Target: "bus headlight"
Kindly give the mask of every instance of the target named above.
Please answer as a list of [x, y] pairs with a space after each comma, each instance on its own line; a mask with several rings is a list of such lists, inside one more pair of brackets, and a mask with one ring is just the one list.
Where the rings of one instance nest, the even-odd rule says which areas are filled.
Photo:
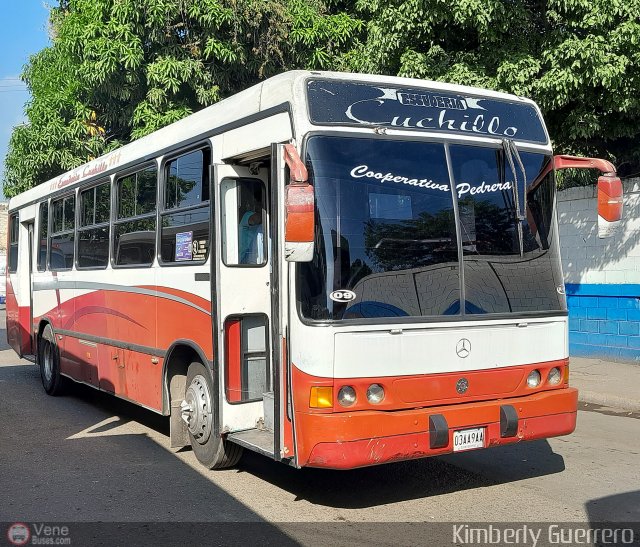
[[385, 394], [384, 389], [381, 385], [377, 384], [373, 384], [368, 387], [367, 393], [367, 398], [370, 404], [378, 404], [382, 402], [384, 398]]
[[532, 370], [528, 376], [527, 380], [527, 384], [529, 388], [535, 388], [539, 386], [541, 381], [541, 375], [539, 371], [537, 370]]
[[562, 378], [562, 374], [559, 368], [558, 367], [554, 367], [549, 371], [547, 379], [547, 383], [551, 385], [555, 385], [559, 384]]
[[348, 407], [353, 405], [356, 401], [356, 393], [354, 388], [350, 386], [343, 386], [339, 390], [337, 398], [340, 405], [344, 407]]

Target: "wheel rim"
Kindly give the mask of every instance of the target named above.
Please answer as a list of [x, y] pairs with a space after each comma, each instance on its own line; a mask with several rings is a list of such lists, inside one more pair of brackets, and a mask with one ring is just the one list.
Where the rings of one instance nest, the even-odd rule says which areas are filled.
[[199, 444], [205, 444], [209, 438], [211, 434], [213, 418], [212, 416], [211, 395], [205, 378], [201, 375], [196, 375], [192, 380], [186, 391], [185, 398], [181, 405], [181, 412], [182, 418], [187, 425], [189, 431]]
[[43, 370], [45, 379], [49, 384], [52, 380], [53, 376], [53, 360], [52, 349], [51, 343], [47, 341], [43, 349]]

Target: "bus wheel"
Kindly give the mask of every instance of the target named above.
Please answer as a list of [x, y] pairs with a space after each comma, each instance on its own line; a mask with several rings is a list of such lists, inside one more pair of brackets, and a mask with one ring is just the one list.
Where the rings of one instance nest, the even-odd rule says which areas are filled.
[[210, 469], [220, 469], [233, 466], [238, 462], [242, 454], [242, 447], [215, 435], [214, 430], [215, 411], [213, 405], [214, 400], [211, 380], [209, 371], [199, 362], [192, 362], [188, 369], [185, 396], [181, 406], [181, 415], [187, 427], [192, 448], [199, 462]]
[[47, 325], [44, 329], [38, 343], [38, 359], [42, 383], [45, 391], [48, 394], [54, 396], [63, 394], [68, 383], [67, 379], [60, 374], [60, 362], [58, 349], [55, 340], [55, 335], [51, 326]]

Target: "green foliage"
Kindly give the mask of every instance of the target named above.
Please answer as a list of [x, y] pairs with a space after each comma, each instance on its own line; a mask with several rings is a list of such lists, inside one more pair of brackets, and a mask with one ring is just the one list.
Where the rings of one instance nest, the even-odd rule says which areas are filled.
[[138, 138], [274, 74], [293, 68], [344, 70], [415, 77], [497, 89], [533, 98], [541, 106], [557, 152], [605, 157], [616, 163], [622, 175], [640, 170], [640, 0], [321, 0], [61, 0], [51, 13], [52, 46], [33, 56], [22, 74], [34, 97], [25, 109], [29, 122], [14, 129], [5, 168], [5, 195], [11, 196], [135, 138]]
[[366, 37], [347, 54], [348, 63], [355, 71], [400, 75], [491, 88], [533, 98], [541, 106], [557, 152], [598, 155], [616, 161], [622, 173], [640, 170], [640, 0], [473, 0], [357, 0], [354, 7], [355, 15], [367, 20]]
[[344, 14], [330, 15], [321, 0], [60, 0], [50, 16], [52, 45], [31, 58], [23, 73], [23, 78], [31, 90], [32, 99], [26, 108], [28, 123], [15, 129], [11, 138], [6, 164], [4, 190], [6, 196], [14, 195], [133, 139], [138, 138], [277, 73], [294, 68], [332, 68], [341, 58], [342, 52], [350, 47], [352, 38], [361, 27], [361, 22]]

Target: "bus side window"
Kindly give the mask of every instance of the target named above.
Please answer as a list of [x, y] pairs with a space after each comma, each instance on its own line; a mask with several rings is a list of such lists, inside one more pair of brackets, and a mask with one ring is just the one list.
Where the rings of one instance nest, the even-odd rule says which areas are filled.
[[8, 269], [9, 273], [16, 273], [17, 269], [19, 244], [18, 242], [19, 232], [18, 214], [13, 214], [10, 218], [10, 223], [9, 254]]
[[48, 220], [49, 216], [48, 214], [49, 206], [47, 201], [40, 204], [39, 225], [38, 238], [39, 242], [38, 247], [39, 247], [37, 263], [37, 267], [38, 271], [45, 271], [47, 266], [47, 252], [48, 230]]
[[117, 218], [114, 224], [114, 261], [116, 265], [144, 265], [149, 266], [153, 263], [155, 255], [157, 171], [155, 164], [146, 168], [122, 177], [117, 180]]
[[266, 191], [263, 183], [260, 179], [241, 178], [237, 179], [223, 179], [221, 183], [222, 219], [222, 252], [224, 263], [228, 266], [261, 266], [266, 263], [265, 206], [265, 199]]
[[74, 235], [75, 213], [75, 195], [70, 195], [51, 202], [51, 207], [52, 225], [49, 240], [49, 261], [51, 270], [65, 270], [73, 268], [74, 254]]
[[164, 209], [161, 215], [161, 259], [163, 263], [187, 264], [205, 261], [208, 255], [210, 238], [209, 231], [210, 210], [209, 199], [209, 175], [210, 153], [209, 148], [190, 152], [169, 161], [165, 166]]
[[78, 268], [106, 268], [109, 256], [109, 230], [110, 208], [110, 183], [106, 182], [81, 192], [79, 205], [80, 209], [80, 222], [78, 232]]

